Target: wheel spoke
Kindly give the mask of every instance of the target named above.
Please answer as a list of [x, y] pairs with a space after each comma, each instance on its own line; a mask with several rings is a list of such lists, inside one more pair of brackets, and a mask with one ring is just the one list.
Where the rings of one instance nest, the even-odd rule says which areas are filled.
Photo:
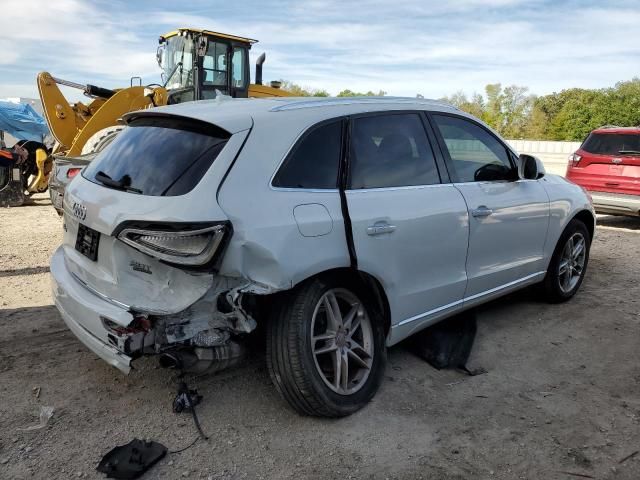
[[327, 316], [329, 321], [334, 329], [338, 330], [339, 327], [343, 325], [342, 315], [340, 309], [337, 299], [335, 295], [332, 291], [326, 293], [324, 300], [324, 305], [327, 312]]
[[569, 286], [572, 278], [572, 270], [570, 266], [569, 269], [564, 277], [563, 282], [563, 288], [565, 292], [569, 290]]
[[569, 267], [569, 261], [567, 260], [562, 260], [559, 267], [559, 275], [561, 276], [568, 272], [567, 271]]
[[343, 322], [345, 329], [347, 329], [351, 328], [353, 322], [357, 317], [359, 313], [360, 308], [360, 304], [358, 303], [352, 306], [352, 307], [344, 318], [344, 322]]
[[573, 249], [573, 238], [570, 238], [565, 246], [565, 248], [563, 252], [563, 258], [571, 261]]
[[347, 336], [348, 339], [352, 339], [354, 335], [361, 326], [361, 320], [360, 315], [357, 315], [353, 321], [351, 327], [351, 328]]
[[322, 347], [313, 351], [315, 355], [319, 355], [332, 352], [338, 349], [337, 345], [333, 342], [328, 345]]
[[583, 251], [585, 246], [584, 238], [580, 238], [576, 244], [575, 242], [572, 252], [572, 257], [575, 261], [579, 258]]
[[331, 330], [327, 330], [326, 332], [317, 336], [311, 338], [314, 346], [316, 342], [321, 341], [331, 340], [335, 339], [336, 332]]
[[350, 349], [351, 350], [347, 350], [347, 354], [359, 365], [363, 368], [370, 369], [370, 367], [368, 363], [354, 352], [354, 351]]
[[336, 389], [339, 389], [340, 385], [340, 381], [342, 373], [342, 369], [341, 352], [337, 349], [333, 355], [334, 373], [333, 384]]
[[344, 391], [348, 391], [348, 377], [349, 373], [348, 362], [348, 356], [346, 352], [341, 354], [341, 363], [342, 361], [341, 374], [340, 385]]
[[357, 350], [361, 352], [368, 357], [370, 356], [369, 352], [361, 345], [356, 341], [350, 338], [349, 342], [350, 346], [350, 350], [354, 351], [355, 352]]

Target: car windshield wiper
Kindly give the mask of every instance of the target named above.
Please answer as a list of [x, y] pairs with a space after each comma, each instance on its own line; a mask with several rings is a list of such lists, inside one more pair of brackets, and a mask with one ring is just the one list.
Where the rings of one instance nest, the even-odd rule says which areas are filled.
[[100, 182], [105, 186], [129, 192], [142, 194], [142, 190], [130, 186], [130, 178], [128, 175], [124, 175], [121, 180], [114, 180], [108, 175], [102, 171], [98, 171], [95, 175], [94, 178]]
[[635, 154], [640, 155], [640, 151], [636, 150], [621, 150], [617, 153], [622, 154]]

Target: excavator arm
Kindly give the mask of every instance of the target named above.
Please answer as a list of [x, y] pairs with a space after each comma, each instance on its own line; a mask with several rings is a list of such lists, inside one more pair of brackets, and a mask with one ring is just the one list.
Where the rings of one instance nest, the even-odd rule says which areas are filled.
[[[40, 97], [43, 105], [44, 113], [52, 134], [59, 144], [59, 148], [53, 153], [63, 153], [68, 156], [80, 155], [85, 144], [91, 137], [102, 129], [116, 125], [125, 113], [158, 105], [165, 105], [167, 101], [167, 90], [161, 87], [150, 88], [141, 86], [133, 86], [121, 89], [113, 90], [106, 89], [92, 85], [83, 85], [56, 78], [45, 72], [38, 74], [37, 80]], [[93, 99], [87, 106], [81, 102], [70, 104], [61, 92], [59, 85], [63, 85], [80, 89], [88, 96]]]

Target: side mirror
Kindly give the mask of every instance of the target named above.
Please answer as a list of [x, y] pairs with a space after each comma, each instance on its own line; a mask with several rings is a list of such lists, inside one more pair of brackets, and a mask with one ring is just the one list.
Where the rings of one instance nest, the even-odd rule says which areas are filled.
[[520, 179], [528, 179], [535, 180], [541, 178], [545, 173], [544, 167], [542, 163], [538, 158], [531, 155], [523, 154], [519, 154], [518, 171], [518, 175]]

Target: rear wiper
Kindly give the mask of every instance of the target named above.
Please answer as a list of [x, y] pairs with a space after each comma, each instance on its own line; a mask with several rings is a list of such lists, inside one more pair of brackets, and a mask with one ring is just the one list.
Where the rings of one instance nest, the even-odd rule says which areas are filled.
[[142, 194], [142, 190], [137, 189], [129, 186], [130, 182], [130, 177], [127, 175], [123, 176], [121, 180], [114, 180], [108, 175], [102, 171], [98, 171], [95, 175], [94, 178], [106, 186], [124, 191]]
[[636, 154], [640, 155], [640, 151], [636, 150], [621, 150], [617, 153], [622, 154]]

